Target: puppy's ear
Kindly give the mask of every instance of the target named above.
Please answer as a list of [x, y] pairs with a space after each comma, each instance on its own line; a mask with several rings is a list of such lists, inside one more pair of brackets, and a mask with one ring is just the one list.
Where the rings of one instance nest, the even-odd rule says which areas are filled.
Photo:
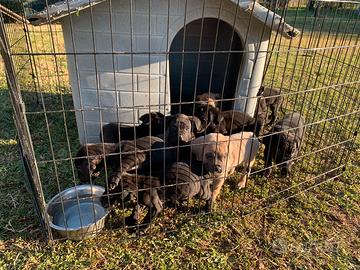
[[150, 113], [149, 113], [142, 115], [139, 119], [143, 124], [147, 124], [149, 123], [151, 118], [152, 118], [152, 114]]
[[264, 91], [264, 86], [260, 86], [259, 90], [257, 94], [257, 96], [261, 96]]
[[202, 132], [203, 131], [203, 127], [201, 122], [199, 118], [195, 116], [189, 116], [189, 118], [192, 124], [193, 130], [196, 133]]
[[220, 99], [221, 97], [222, 96], [218, 93], [212, 93], [212, 97], [215, 99]]
[[149, 124], [150, 122], [156, 124], [160, 122], [164, 117], [164, 115], [162, 113], [158, 112], [150, 112], [152, 113], [148, 113], [143, 115], [138, 119], [143, 123], [141, 124]]
[[161, 119], [165, 117], [164, 114], [163, 114], [159, 112], [155, 112], [157, 113], [153, 113], [155, 114], [157, 119]]
[[191, 142], [191, 149], [192, 153], [196, 156], [196, 160], [199, 161], [203, 161], [203, 153], [204, 149], [205, 137], [203, 136], [200, 137], [192, 141]]

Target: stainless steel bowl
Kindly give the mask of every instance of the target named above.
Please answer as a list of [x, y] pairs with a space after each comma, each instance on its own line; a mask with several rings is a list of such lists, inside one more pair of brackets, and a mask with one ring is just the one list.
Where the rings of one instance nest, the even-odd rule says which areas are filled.
[[75, 240], [80, 240], [91, 237], [103, 229], [107, 212], [105, 208], [101, 205], [100, 199], [105, 190], [103, 187], [92, 185], [80, 185], [65, 190], [58, 194], [49, 201], [47, 205], [47, 212], [50, 218], [50, 226], [55, 230], [63, 237]]

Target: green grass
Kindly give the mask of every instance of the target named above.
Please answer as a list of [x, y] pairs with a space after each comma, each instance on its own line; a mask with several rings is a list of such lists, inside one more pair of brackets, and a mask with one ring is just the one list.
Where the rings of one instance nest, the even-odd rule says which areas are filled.
[[[307, 129], [307, 138], [302, 153], [307, 155], [296, 163], [293, 177], [281, 180], [275, 176], [268, 180], [252, 175], [246, 194], [232, 189], [236, 176], [232, 177], [224, 187], [215, 214], [192, 216], [188, 213], [176, 213], [168, 208], [151, 228], [152, 235], [135, 240], [129, 240], [130, 235], [121, 227], [114, 230], [105, 230], [98, 238], [79, 242], [68, 241], [44, 242], [31, 199], [25, 188], [23, 170], [19, 157], [11, 106], [6, 84], [2, 78], [0, 87], [0, 269], [235, 269], [357, 269], [360, 264], [359, 241], [360, 211], [359, 202], [360, 182], [360, 137], [353, 142], [324, 148], [352, 138], [359, 115], [350, 115], [312, 125]], [[359, 53], [358, 35], [350, 35], [349, 28], [360, 24], [342, 24], [346, 15], [337, 14], [336, 21], [345, 35], [343, 40], [335, 35], [330, 17], [326, 17], [324, 27], [331, 31], [331, 36], [321, 32], [310, 37], [314, 18], [304, 10], [299, 10], [295, 21], [296, 10], [289, 9], [287, 21], [299, 28], [305, 22], [305, 31], [302, 37], [293, 41], [278, 39], [272, 41], [276, 49], [291, 49], [290, 53], [273, 53], [264, 84], [282, 88], [285, 95], [285, 111], [299, 110], [310, 123], [345, 114], [358, 111], [360, 99], [358, 92], [359, 83], [329, 88], [322, 87], [358, 81], [360, 67], [356, 57]], [[52, 57], [38, 56], [35, 61], [38, 72], [38, 83], [35, 88], [27, 59], [23, 55], [15, 58], [18, 67], [23, 66], [19, 75], [23, 98], [27, 106], [28, 120], [46, 199], [58, 192], [57, 179], [62, 190], [75, 184], [70, 162], [65, 161], [53, 162], [50, 147], [50, 136], [56, 160], [75, 154], [79, 145], [74, 113], [48, 113], [45, 119], [41, 99], [49, 110], [72, 109], [72, 101], [66, 69], [66, 59], [60, 55], [56, 60]], [[33, 29], [31, 36], [35, 52], [51, 52], [54, 44], [57, 51], [64, 51], [59, 27], [55, 27], [56, 38], [53, 45], [47, 27]], [[337, 49], [307, 53], [303, 52], [297, 53], [294, 48], [329, 47], [335, 45], [357, 45], [355, 49]], [[114, 225], [121, 222], [121, 213], [116, 212], [112, 219]], [[12, 49], [18, 52], [26, 51], [22, 41]], [[346, 171], [333, 170], [348, 160]], [[260, 154], [255, 169], [261, 169], [263, 165]], [[58, 78], [49, 76], [57, 71], [63, 75]], [[19, 34], [11, 37], [12, 42], [18, 38]], [[308, 92], [303, 91], [314, 88], [319, 90]], [[318, 18], [314, 24], [319, 29]], [[71, 139], [68, 146], [66, 135]], [[325, 148], [315, 154], [311, 152]], [[268, 209], [254, 213], [264, 207]], [[289, 200], [281, 200], [293, 195]], [[240, 218], [241, 210], [245, 216]], [[49, 123], [49, 134], [46, 128]], [[65, 121], [68, 129], [64, 129]]]

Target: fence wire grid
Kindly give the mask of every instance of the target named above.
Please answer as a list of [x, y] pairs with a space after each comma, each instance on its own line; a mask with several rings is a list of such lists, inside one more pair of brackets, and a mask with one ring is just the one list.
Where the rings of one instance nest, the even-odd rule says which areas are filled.
[[121, 230], [126, 238], [175, 230], [184, 215], [188, 218], [206, 214], [211, 223], [212, 214], [234, 213], [240, 216], [250, 215], [329, 181], [336, 181], [345, 170], [350, 153], [356, 149], [355, 141], [359, 127], [360, 43], [360, 3], [353, 1], [268, 1], [260, 2], [232, 0], [183, 0], [59, 1], [38, 3], [36, 12], [26, 0], [16, 0], [18, 18], [1, 12], [1, 46], [28, 187], [47, 239], [76, 238], [79, 230], [91, 235], [98, 231]]

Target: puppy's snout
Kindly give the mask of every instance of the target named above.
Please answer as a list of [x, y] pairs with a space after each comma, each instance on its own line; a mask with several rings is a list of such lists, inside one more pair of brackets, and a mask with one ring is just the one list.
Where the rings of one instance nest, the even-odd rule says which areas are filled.
[[222, 173], [222, 171], [223, 171], [221, 166], [220, 165], [216, 165], [215, 168], [215, 172], [218, 173]]

